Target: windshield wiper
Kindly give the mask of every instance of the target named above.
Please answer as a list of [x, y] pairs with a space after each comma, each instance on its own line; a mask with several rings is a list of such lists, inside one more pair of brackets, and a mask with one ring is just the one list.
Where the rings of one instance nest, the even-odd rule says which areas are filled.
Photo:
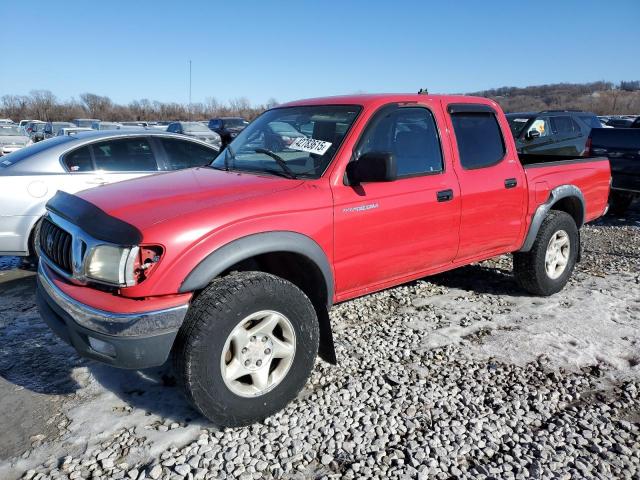
[[276, 162], [287, 175], [290, 179], [296, 179], [297, 177], [295, 173], [290, 169], [286, 163], [283, 158], [278, 155], [270, 150], [263, 148], [258, 148], [254, 150], [257, 154], [258, 153], [266, 154], [267, 155], [276, 161]]

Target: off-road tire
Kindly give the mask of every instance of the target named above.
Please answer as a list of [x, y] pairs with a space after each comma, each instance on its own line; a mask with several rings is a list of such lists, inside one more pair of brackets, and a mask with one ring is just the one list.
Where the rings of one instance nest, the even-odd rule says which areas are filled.
[[633, 196], [627, 193], [611, 192], [609, 200], [609, 214], [621, 216], [624, 215], [627, 210], [631, 204], [633, 200]]
[[[319, 345], [319, 328], [316, 313], [309, 298], [293, 284], [279, 277], [261, 272], [239, 272], [214, 280], [192, 303], [177, 336], [173, 351], [174, 366], [178, 382], [183, 386], [186, 396], [198, 411], [218, 426], [232, 427], [246, 425], [260, 421], [282, 409], [298, 394], [305, 384], [313, 368]], [[296, 347], [293, 362], [282, 381], [271, 390], [261, 395], [253, 397], [243, 397], [232, 392], [226, 385], [221, 372], [220, 359], [227, 339], [240, 320], [261, 310], [273, 310], [286, 316], [294, 328]]]
[[[575, 266], [580, 250], [580, 235], [574, 219], [565, 212], [552, 210], [548, 213], [539, 230], [531, 250], [527, 252], [517, 252], [513, 254], [513, 267], [515, 279], [521, 288], [534, 295], [547, 296], [557, 293], [565, 286]], [[570, 244], [569, 259], [567, 264], [561, 275], [555, 279], [550, 278], [545, 269], [545, 257], [550, 239], [560, 230], [567, 232]]]

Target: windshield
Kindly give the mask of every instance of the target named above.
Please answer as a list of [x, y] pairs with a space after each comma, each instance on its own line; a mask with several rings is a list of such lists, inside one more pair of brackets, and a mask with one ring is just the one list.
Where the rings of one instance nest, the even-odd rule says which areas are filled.
[[360, 112], [362, 107], [355, 105], [332, 106], [318, 105], [308, 106], [277, 108], [264, 113], [245, 128], [228, 147], [224, 149], [212, 164], [213, 168], [270, 173], [290, 177], [319, 178], [329, 166], [348, 131]]
[[225, 128], [234, 128], [243, 127], [247, 125], [249, 123], [244, 120], [239, 118], [237, 119], [224, 119], [223, 122]]
[[0, 136], [20, 136], [23, 134], [21, 134], [18, 126], [0, 126]]
[[183, 126], [183, 131], [191, 133], [212, 133], [210, 129], [204, 125], [200, 123], [195, 122], [193, 123], [184, 123]]
[[524, 129], [527, 124], [533, 117], [527, 117], [515, 115], [507, 115], [507, 119], [513, 136], [514, 138], [518, 138]]

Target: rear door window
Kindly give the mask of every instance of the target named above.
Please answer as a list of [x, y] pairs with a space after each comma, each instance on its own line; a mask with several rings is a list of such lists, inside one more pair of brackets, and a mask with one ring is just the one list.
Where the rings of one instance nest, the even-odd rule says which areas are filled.
[[163, 138], [161, 142], [167, 155], [166, 161], [168, 170], [177, 170], [186, 168], [202, 166], [211, 164], [218, 154], [216, 150], [194, 142]]
[[461, 165], [466, 169], [474, 169], [486, 167], [496, 164], [504, 157], [506, 150], [502, 132], [494, 113], [484, 112], [459, 112], [451, 114]]
[[140, 171], [154, 171], [158, 170], [157, 164], [151, 147], [147, 140], [143, 138], [127, 138], [101, 142], [93, 144], [92, 146], [96, 168], [98, 170], [113, 172]]
[[551, 116], [551, 126], [555, 134], [563, 135], [567, 135], [579, 130], [578, 126], [573, 119], [569, 116]]

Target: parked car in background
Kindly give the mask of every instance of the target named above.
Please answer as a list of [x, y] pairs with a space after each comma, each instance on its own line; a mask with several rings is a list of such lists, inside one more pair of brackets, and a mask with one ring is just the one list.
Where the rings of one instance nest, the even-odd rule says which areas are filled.
[[92, 124], [95, 122], [100, 122], [100, 119], [79, 118], [77, 119], [73, 119], [72, 122], [73, 123], [78, 127], [87, 128], [91, 128]]
[[12, 125], [14, 124], [13, 120], [6, 118], [4, 119], [0, 119], [0, 125]]
[[180, 134], [196, 138], [212, 145], [216, 148], [221, 148], [221, 139], [220, 135], [212, 131], [200, 122], [173, 122], [168, 125], [166, 130], [167, 132]]
[[33, 143], [28, 136], [24, 135], [19, 126], [11, 124], [0, 124], [0, 156], [7, 155]]
[[101, 121], [97, 122], [94, 122], [91, 127], [94, 130], [118, 130], [122, 128], [122, 124], [121, 124], [117, 122], [110, 122]]
[[70, 122], [49, 122], [45, 124], [43, 132], [43, 138], [46, 139], [57, 136], [60, 129], [65, 128], [73, 128], [77, 126]]
[[631, 128], [640, 128], [640, 117], [637, 117], [634, 121], [631, 126]]
[[589, 156], [608, 156], [611, 165], [612, 181], [609, 202], [611, 214], [623, 215], [630, 205], [633, 199], [640, 196], [640, 129], [632, 128], [616, 128], [612, 129], [595, 129], [590, 133], [589, 143]]
[[548, 110], [550, 111], [511, 113], [506, 115], [519, 153], [526, 154], [560, 155], [573, 156], [583, 155], [585, 153], [587, 138], [592, 128], [602, 128], [600, 121], [595, 114], [588, 112], [568, 110]]
[[60, 137], [61, 136], [74, 135], [78, 133], [89, 131], [93, 131], [93, 129], [92, 128], [84, 127], [64, 127], [59, 130], [56, 136]]
[[24, 129], [24, 133], [28, 136], [33, 140], [33, 136], [37, 131], [37, 125], [41, 125], [40, 124], [44, 126], [45, 122], [38, 120], [30, 120], [25, 123], [23, 127]]
[[45, 211], [45, 203], [58, 191], [73, 193], [84, 189], [150, 174], [210, 164], [218, 154], [218, 150], [203, 142], [182, 136], [158, 132], [121, 131], [101, 132], [92, 130], [71, 136], [61, 136], [27, 147], [0, 159], [0, 255], [14, 255], [25, 256], [34, 253], [34, 228]]
[[43, 122], [31, 122], [27, 128], [27, 132], [29, 132], [29, 136], [31, 140], [35, 143], [44, 140], [44, 129], [47, 123]]
[[[336, 363], [329, 313], [332, 304], [507, 253], [513, 253], [514, 275], [522, 289], [535, 295], [550, 296], [565, 287], [580, 256], [580, 226], [604, 214], [611, 179], [607, 158], [519, 157], [501, 107], [491, 100], [466, 96], [410, 95], [364, 95], [297, 101], [267, 111], [251, 123], [208, 167], [152, 176], [71, 195], [60, 192], [50, 200], [40, 239], [42, 249], [36, 298], [42, 319], [83, 356], [125, 368], [145, 368], [163, 364], [172, 352], [178, 382], [196, 409], [219, 427], [253, 424], [278, 411], [299, 394], [313, 368], [318, 353]], [[270, 150], [265, 134], [274, 122], [308, 125], [313, 136], [298, 139], [278, 152]]]
[[233, 140], [249, 123], [244, 119], [240, 117], [221, 117], [208, 120], [208, 128], [220, 135], [222, 145], [225, 146]]

